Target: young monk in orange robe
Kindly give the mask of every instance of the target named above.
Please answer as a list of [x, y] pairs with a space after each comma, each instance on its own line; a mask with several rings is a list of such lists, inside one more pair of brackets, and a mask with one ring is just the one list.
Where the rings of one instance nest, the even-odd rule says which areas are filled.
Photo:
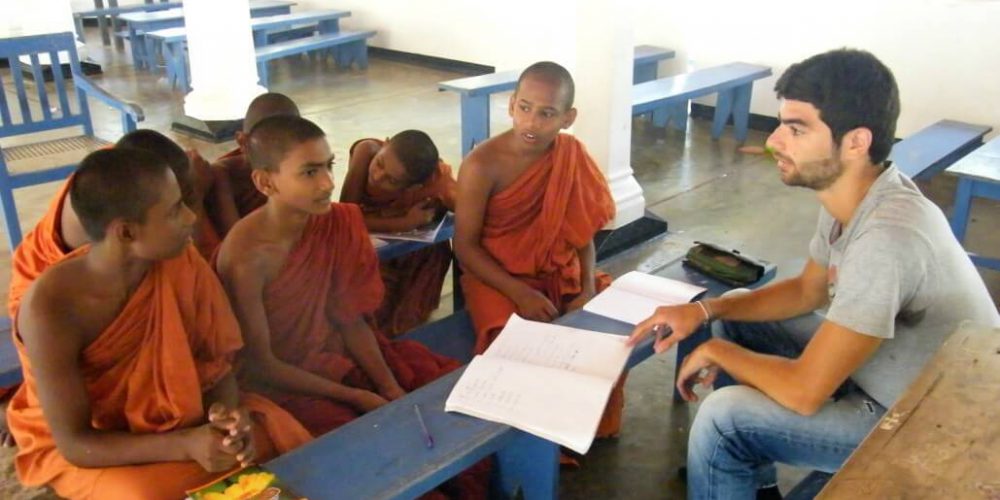
[[25, 378], [8, 408], [8, 421], [20, 448], [14, 462], [20, 480], [29, 487], [46, 484], [65, 498], [182, 498], [185, 490], [203, 484], [235, 467], [271, 457], [305, 443], [311, 436], [286, 412], [261, 396], [239, 395], [231, 365], [242, 344], [238, 325], [216, 275], [188, 242], [196, 217], [184, 203], [175, 177], [161, 158], [144, 151], [121, 148], [94, 152], [83, 160], [70, 185], [71, 204], [92, 243], [75, 250], [43, 272], [28, 290], [14, 320], [14, 336]]
[[[390, 341], [370, 328], [363, 317], [376, 309], [382, 301], [383, 287], [378, 274], [378, 261], [358, 206], [329, 202], [334, 186], [331, 172], [333, 157], [323, 132], [314, 123], [299, 117], [277, 116], [263, 120], [249, 133], [248, 148], [254, 182], [260, 191], [268, 195], [267, 205], [237, 222], [221, 245], [215, 264], [232, 301], [247, 340], [247, 363], [255, 368], [248, 373], [263, 392], [298, 418], [315, 435], [326, 433], [415, 389], [460, 366], [457, 362], [433, 353], [421, 344], [410, 341]], [[476, 475], [460, 475], [456, 486], [463, 495], [484, 495], [488, 469], [480, 465]]]
[[[465, 274], [461, 278], [462, 288], [477, 336], [476, 352], [483, 352], [496, 337], [513, 313], [536, 321], [550, 321], [581, 306], [611, 282], [607, 274], [595, 272], [594, 234], [613, 218], [615, 209], [605, 178], [577, 138], [558, 132], [572, 125], [577, 113], [573, 105], [573, 80], [566, 70], [553, 62], [536, 63], [523, 72], [508, 105], [514, 128], [479, 145], [465, 160], [459, 172], [455, 248]], [[597, 436], [618, 434], [623, 401], [621, 382], [613, 393]]]
[[[8, 298], [8, 313], [12, 319], [15, 315], [23, 295], [35, 279], [52, 264], [61, 260], [72, 251], [85, 245], [89, 240], [70, 203], [68, 193], [72, 175], [59, 190], [42, 219], [26, 236], [14, 252]], [[185, 152], [173, 141], [156, 131], [140, 129], [123, 136], [114, 147], [127, 147], [149, 151], [165, 159], [178, 181], [186, 204], [196, 213], [200, 212], [201, 187], [208, 172], [207, 162], [195, 151]], [[6, 421], [0, 418], [0, 442], [7, 446], [14, 444], [6, 431]], [[12, 395], [17, 386], [0, 389], [0, 409], [5, 407], [7, 398]], [[218, 245], [218, 240], [194, 237], [196, 244], [212, 248]], [[205, 223], [203, 215], [199, 214], [198, 227], [203, 227]]]
[[211, 184], [207, 191], [204, 203], [205, 209], [212, 226], [219, 238], [224, 238], [233, 225], [241, 218], [265, 204], [268, 197], [257, 190], [251, 178], [251, 169], [246, 157], [246, 137], [250, 130], [258, 123], [267, 117], [280, 115], [299, 116], [299, 111], [295, 103], [285, 95], [277, 93], [265, 93], [255, 98], [249, 105], [243, 122], [242, 131], [237, 131], [235, 139], [238, 147], [217, 159], [211, 169]]
[[[372, 232], [399, 232], [412, 230], [424, 225], [445, 212], [454, 210], [457, 187], [449, 165], [439, 159], [437, 148], [428, 135], [420, 131], [409, 130], [398, 133], [388, 141], [365, 139], [355, 142], [350, 149], [349, 167], [339, 201], [361, 205], [367, 229]], [[443, 282], [452, 261], [451, 245], [445, 241], [388, 261], [380, 262], [379, 270], [386, 288], [385, 299], [372, 317], [373, 328], [390, 337], [398, 336], [425, 322], [439, 304]]]

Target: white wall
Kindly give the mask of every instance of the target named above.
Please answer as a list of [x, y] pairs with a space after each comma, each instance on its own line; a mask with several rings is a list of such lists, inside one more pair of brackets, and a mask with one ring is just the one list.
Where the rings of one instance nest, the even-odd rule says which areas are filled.
[[[636, 10], [635, 41], [674, 48], [678, 57], [660, 67], [663, 75], [737, 60], [771, 65], [776, 76], [756, 83], [751, 112], [774, 116], [778, 108], [772, 90], [775, 79], [790, 64], [824, 50], [846, 46], [870, 50], [894, 71], [900, 87], [903, 106], [897, 135], [904, 136], [943, 117], [1000, 127], [1000, 3], [996, 0], [839, 0], [835, 2], [807, 2], [787, 0], [622, 0], [623, 7], [633, 5]], [[512, 69], [542, 59], [557, 58], [569, 0], [507, 0], [503, 2], [484, 0], [301, 0], [295, 10], [314, 8], [350, 9], [353, 15], [342, 23], [346, 28], [379, 30], [373, 46]]]

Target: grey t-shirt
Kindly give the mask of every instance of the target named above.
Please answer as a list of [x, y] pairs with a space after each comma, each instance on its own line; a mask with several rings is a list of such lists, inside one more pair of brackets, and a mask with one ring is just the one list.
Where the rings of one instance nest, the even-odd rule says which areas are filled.
[[828, 269], [830, 302], [825, 319], [857, 332], [885, 339], [872, 357], [850, 377], [857, 385], [886, 408], [894, 403], [945, 339], [965, 319], [989, 326], [1000, 326], [1000, 317], [978, 272], [953, 234], [941, 210], [924, 196], [909, 178], [890, 165], [876, 180], [847, 225], [843, 229], [825, 209], [821, 209], [816, 232], [810, 244], [811, 259]]

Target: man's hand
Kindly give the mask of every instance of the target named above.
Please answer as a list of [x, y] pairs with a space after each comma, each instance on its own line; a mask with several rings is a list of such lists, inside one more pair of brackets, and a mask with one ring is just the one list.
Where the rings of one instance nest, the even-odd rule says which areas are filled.
[[406, 391], [401, 388], [397, 383], [394, 383], [390, 386], [379, 390], [379, 394], [384, 398], [389, 401], [393, 401], [402, 397], [406, 395]]
[[357, 395], [353, 398], [352, 405], [359, 410], [365, 413], [372, 411], [388, 403], [388, 400], [375, 392], [364, 390], [359, 390]]
[[693, 385], [700, 384], [706, 387], [712, 387], [717, 376], [719, 368], [705, 356], [704, 344], [703, 344], [683, 360], [681, 367], [678, 372], [676, 386], [683, 399], [688, 402], [694, 402], [698, 400], [698, 396], [693, 392]]
[[426, 199], [415, 204], [409, 209], [404, 217], [408, 226], [414, 229], [427, 224], [434, 220], [437, 210], [433, 199]]
[[223, 441], [226, 436], [222, 433], [212, 424], [207, 424], [185, 430], [183, 445], [186, 455], [204, 468], [207, 472], [220, 472], [228, 470], [240, 465], [240, 461], [233, 454], [226, 451]]
[[691, 335], [706, 319], [704, 310], [697, 303], [674, 306], [664, 306], [658, 307], [653, 315], [637, 325], [627, 341], [627, 345], [634, 346], [645, 338], [657, 328], [667, 336], [661, 337], [659, 336], [654, 344], [654, 352], [660, 353], [670, 349], [676, 343]]
[[587, 292], [583, 292], [566, 304], [566, 311], [567, 313], [583, 308], [596, 294]]
[[210, 425], [224, 436], [222, 441], [223, 449], [234, 456], [244, 467], [249, 465], [255, 457], [255, 445], [253, 441], [252, 424], [248, 411], [244, 408], [229, 409], [220, 403], [214, 403], [208, 412]]
[[558, 317], [559, 312], [552, 302], [542, 293], [529, 286], [524, 285], [519, 293], [513, 297], [518, 315], [526, 319], [537, 321], [548, 322]]

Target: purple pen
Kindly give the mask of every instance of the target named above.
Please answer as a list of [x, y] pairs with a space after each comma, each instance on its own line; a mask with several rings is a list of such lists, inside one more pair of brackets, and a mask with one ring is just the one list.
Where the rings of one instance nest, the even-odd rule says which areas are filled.
[[434, 440], [427, 427], [421, 412], [419, 405], [415, 404], [414, 403], [413, 408], [420, 426], [423, 437], [427, 448], [430, 449], [434, 447]]

